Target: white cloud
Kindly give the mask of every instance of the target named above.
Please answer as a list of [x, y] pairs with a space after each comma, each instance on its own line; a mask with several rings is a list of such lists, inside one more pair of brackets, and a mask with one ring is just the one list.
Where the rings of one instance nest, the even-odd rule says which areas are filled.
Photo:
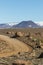
[[35, 23], [41, 26], [43, 26], [43, 21], [38, 21], [36, 22]]
[[9, 22], [8, 24], [12, 26], [13, 25], [19, 24], [15, 22]]

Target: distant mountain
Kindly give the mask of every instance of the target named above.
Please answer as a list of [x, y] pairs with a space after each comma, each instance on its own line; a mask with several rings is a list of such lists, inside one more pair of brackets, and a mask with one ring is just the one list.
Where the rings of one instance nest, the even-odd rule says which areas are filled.
[[11, 23], [9, 23], [7, 24], [8, 23], [0, 24], [0, 28], [2, 29], [5, 28], [40, 28], [38, 27], [43, 28], [43, 26], [41, 26], [37, 24], [30, 20], [28, 21], [23, 21], [18, 24], [12, 23], [14, 24]]
[[0, 28], [9, 28], [12, 27], [8, 24], [0, 24]]
[[13, 25], [12, 28], [36, 28], [41, 27], [32, 21], [30, 20], [28, 21], [23, 21], [20, 23], [16, 25]]

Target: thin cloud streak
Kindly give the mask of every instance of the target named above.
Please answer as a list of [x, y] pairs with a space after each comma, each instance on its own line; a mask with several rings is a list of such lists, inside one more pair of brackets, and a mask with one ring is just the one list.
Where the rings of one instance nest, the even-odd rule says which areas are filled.
[[38, 21], [36, 22], [35, 23], [41, 26], [43, 26], [43, 21]]

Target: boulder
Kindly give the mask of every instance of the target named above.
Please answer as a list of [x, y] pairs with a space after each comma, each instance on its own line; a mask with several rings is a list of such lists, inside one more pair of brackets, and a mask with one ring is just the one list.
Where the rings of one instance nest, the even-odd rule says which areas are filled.
[[22, 37], [23, 35], [23, 33], [21, 32], [16, 32], [15, 35], [17, 37]]
[[6, 34], [11, 34], [11, 32], [7, 31]]

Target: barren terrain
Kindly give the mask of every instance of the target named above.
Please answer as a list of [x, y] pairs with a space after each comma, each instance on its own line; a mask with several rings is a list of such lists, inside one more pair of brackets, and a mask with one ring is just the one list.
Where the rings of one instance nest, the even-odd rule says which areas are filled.
[[[32, 48], [30, 46], [26, 45], [26, 44], [16, 39], [12, 39], [8, 37], [8, 36], [0, 35], [0, 38], [1, 40], [0, 41], [2, 42], [0, 43], [0, 57], [5, 57], [5, 56], [9, 56], [10, 55], [10, 56], [13, 54], [14, 54], [14, 55], [17, 54], [18, 52], [31, 52], [32, 51]], [[4, 45], [2, 46], [2, 45]], [[5, 42], [4, 41], [5, 41]], [[4, 43], [3, 42], [4, 42]]]
[[30, 28], [28, 29], [0, 29], [0, 65], [43, 65], [43, 28]]

